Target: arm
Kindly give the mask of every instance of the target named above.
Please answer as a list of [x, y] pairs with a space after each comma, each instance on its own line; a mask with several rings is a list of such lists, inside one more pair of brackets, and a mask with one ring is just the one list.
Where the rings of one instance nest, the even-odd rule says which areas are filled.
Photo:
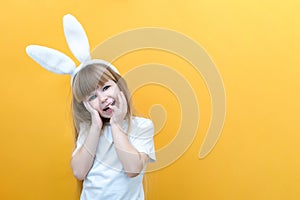
[[129, 142], [127, 136], [120, 127], [119, 125], [115, 124], [111, 124], [112, 132], [113, 139], [115, 144], [115, 148], [118, 156], [121, 162], [128, 177], [134, 177], [138, 175], [143, 169], [149, 158], [147, 154], [138, 152]]
[[127, 102], [125, 97], [123, 93], [121, 91], [118, 97], [118, 108], [116, 105], [112, 105], [109, 107], [113, 110], [113, 114], [110, 120], [111, 128], [116, 151], [120, 161], [121, 162], [128, 177], [134, 177], [138, 175], [143, 169], [149, 158], [147, 154], [138, 152], [130, 143], [127, 136], [122, 129], [121, 126], [127, 112]]
[[97, 111], [93, 110], [89, 104], [85, 102], [84, 103], [84, 104], [92, 116], [92, 124], [85, 140], [82, 146], [78, 151], [72, 158], [71, 162], [71, 166], [73, 171], [74, 176], [79, 180], [83, 180], [86, 176], [93, 165], [96, 152], [97, 149], [100, 136], [100, 132], [102, 125], [102, 121]]

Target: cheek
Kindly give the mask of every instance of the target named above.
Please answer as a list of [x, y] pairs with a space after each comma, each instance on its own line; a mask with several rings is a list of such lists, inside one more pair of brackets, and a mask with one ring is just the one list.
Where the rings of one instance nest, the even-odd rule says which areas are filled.
[[89, 102], [92, 108], [96, 109], [94, 110], [99, 110], [99, 105], [98, 100], [94, 100], [94, 101]]

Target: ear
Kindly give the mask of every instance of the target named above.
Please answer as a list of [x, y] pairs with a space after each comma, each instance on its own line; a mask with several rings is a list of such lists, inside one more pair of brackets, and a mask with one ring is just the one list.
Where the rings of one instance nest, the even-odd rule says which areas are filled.
[[87, 60], [91, 59], [90, 52], [90, 48], [87, 36], [82, 26], [77, 20], [75, 17], [70, 14], [68, 14], [63, 17], [63, 22], [64, 32], [69, 48], [74, 56], [82, 63], [86, 61]]
[[68, 56], [57, 50], [50, 48], [38, 45], [30, 45], [26, 47], [26, 53], [34, 60], [44, 68], [52, 72], [59, 74], [69, 74], [71, 75], [74, 71], [76, 67], [76, 65]]

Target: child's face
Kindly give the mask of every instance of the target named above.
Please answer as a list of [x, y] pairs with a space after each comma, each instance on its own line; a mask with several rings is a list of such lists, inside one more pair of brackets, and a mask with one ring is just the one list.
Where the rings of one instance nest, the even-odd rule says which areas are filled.
[[97, 110], [101, 117], [107, 118], [111, 118], [112, 114], [112, 110], [108, 107], [111, 105], [116, 105], [120, 104], [117, 101], [117, 96], [119, 95], [120, 91], [119, 87], [117, 85], [114, 81], [110, 80], [103, 84], [105, 85], [100, 86], [88, 96], [87, 97], [86, 99], [95, 110]]

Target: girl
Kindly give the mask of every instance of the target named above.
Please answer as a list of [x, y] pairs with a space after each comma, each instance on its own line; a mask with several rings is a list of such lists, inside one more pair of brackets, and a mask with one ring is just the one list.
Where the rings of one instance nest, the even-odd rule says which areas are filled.
[[132, 108], [127, 87], [124, 79], [107, 65], [94, 63], [88, 64], [80, 70], [74, 78], [72, 86], [73, 92], [72, 108], [77, 139], [76, 148], [72, 155], [71, 165], [75, 177], [80, 180], [84, 180], [81, 196], [81, 200], [106, 199], [112, 200], [123, 199], [133, 200], [138, 199], [144, 199], [144, 195], [142, 183], [143, 173], [147, 162], [155, 160], [153, 137], [154, 129], [151, 120], [139, 117], [132, 116]]
[[39, 45], [30, 45], [26, 47], [27, 54], [44, 68], [52, 72], [59, 74], [67, 74], [71, 75], [71, 82], [73, 94], [72, 103], [72, 107], [76, 136], [76, 148], [72, 155], [71, 165], [76, 179], [83, 180], [83, 187], [81, 195], [81, 200], [140, 200], [144, 199], [144, 195], [142, 183], [143, 173], [147, 162], [155, 160], [155, 156], [153, 140], [154, 129], [151, 120], [133, 116], [129, 93], [125, 82], [118, 73], [118, 70], [112, 65], [106, 61], [91, 59], [90, 50], [87, 36], [82, 26], [73, 15], [68, 14], [64, 16], [63, 21], [65, 36], [69, 47], [73, 54], [81, 64], [77, 68], [74, 61], [69, 57], [60, 51], [47, 47]]

